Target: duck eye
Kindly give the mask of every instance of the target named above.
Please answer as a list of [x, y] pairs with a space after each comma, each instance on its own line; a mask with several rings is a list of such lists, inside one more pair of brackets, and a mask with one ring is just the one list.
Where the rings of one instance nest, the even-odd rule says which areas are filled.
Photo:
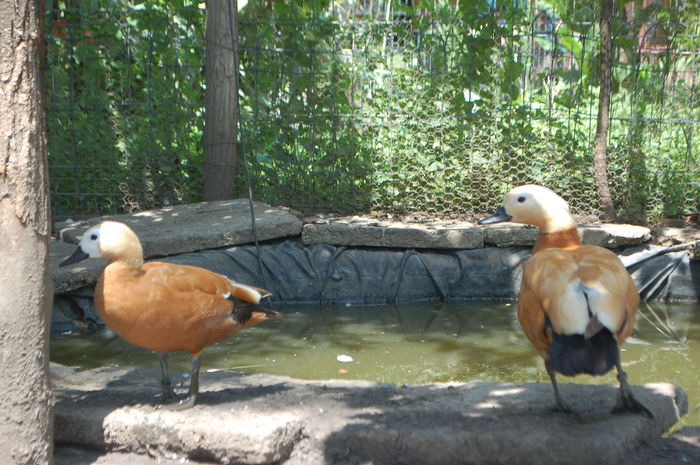
[[521, 203], [525, 202], [526, 198], [525, 196], [522, 196], [518, 197], [517, 201], [520, 203]]
[[92, 234], [90, 237], [90, 239], [94, 241], [95, 240], [97, 240], [98, 236], [96, 234]]

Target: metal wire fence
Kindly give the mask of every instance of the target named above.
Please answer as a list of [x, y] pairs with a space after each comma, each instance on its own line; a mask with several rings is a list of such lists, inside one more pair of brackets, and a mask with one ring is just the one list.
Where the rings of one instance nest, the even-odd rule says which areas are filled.
[[[475, 8], [455, 8], [452, 2], [431, 2], [431, 8], [417, 8], [413, 2], [352, 1], [320, 7], [299, 2], [250, 2], [239, 13], [241, 53], [241, 106], [245, 140], [256, 199], [307, 211], [426, 213], [434, 215], [478, 214], [492, 210], [511, 186], [528, 182], [544, 184], [564, 195], [578, 215], [594, 218], [599, 214], [592, 167], [592, 149], [597, 111], [598, 30], [595, 10], [571, 8], [563, 13], [542, 9], [536, 4], [493, 8], [494, 1]], [[71, 8], [68, 1], [47, 7], [49, 157], [54, 216], [131, 211], [201, 200], [204, 33], [204, 12], [195, 5], [153, 1], [127, 7], [125, 2], [92, 0]], [[659, 12], [617, 12], [613, 28], [616, 54], [609, 140], [609, 175], [616, 204], [626, 221], [653, 223], [664, 217], [697, 213], [700, 196], [699, 118], [697, 73], [700, 49], [699, 23]], [[242, 175], [239, 194], [247, 192]], [[684, 16], [700, 19], [687, 9]]]

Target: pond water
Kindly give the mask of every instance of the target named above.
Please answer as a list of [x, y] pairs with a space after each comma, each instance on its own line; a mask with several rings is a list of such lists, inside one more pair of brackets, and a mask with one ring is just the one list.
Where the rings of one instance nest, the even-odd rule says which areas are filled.
[[[203, 351], [202, 371], [222, 370], [269, 373], [307, 379], [360, 379], [399, 384], [453, 381], [485, 381], [494, 382], [549, 381], [542, 361], [519, 328], [513, 303], [421, 303], [379, 306], [284, 306], [277, 308], [285, 313], [284, 320], [262, 323]], [[678, 384], [689, 396], [690, 411], [682, 423], [700, 427], [700, 304], [654, 304], [643, 304], [639, 311], [634, 337], [623, 346], [622, 361], [632, 384], [664, 381]], [[158, 357], [152, 352], [131, 346], [104, 329], [52, 336], [51, 360], [81, 369], [109, 365], [137, 365], [158, 368]], [[559, 381], [618, 385], [614, 371], [602, 377], [579, 376], [572, 379], [559, 375]], [[190, 370], [189, 354], [172, 354], [171, 369]]]

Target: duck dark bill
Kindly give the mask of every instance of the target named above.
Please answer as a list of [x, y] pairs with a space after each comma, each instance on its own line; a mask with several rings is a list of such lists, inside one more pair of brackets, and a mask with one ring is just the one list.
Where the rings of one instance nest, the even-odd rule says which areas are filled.
[[90, 256], [85, 252], [83, 250], [79, 245], [70, 257], [67, 258], [58, 265], [61, 267], [77, 263], [86, 259]]
[[506, 211], [504, 206], [500, 206], [494, 214], [486, 218], [479, 220], [478, 223], [480, 225], [492, 224], [510, 221], [512, 220], [512, 216], [508, 215]]

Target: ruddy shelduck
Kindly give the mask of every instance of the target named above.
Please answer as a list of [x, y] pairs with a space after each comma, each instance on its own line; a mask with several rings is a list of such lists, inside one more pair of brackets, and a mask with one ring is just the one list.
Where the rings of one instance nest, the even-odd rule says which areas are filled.
[[106, 221], [85, 232], [75, 252], [62, 262], [61, 267], [90, 258], [105, 258], [109, 260], [95, 287], [94, 300], [98, 315], [119, 336], [131, 344], [159, 352], [162, 375], [163, 403], [176, 401], [168, 370], [168, 352], [185, 351], [192, 355], [191, 379], [187, 397], [174, 405], [175, 408], [186, 408], [195, 405], [199, 389], [199, 374], [202, 349], [220, 341], [262, 321], [281, 318], [280, 312], [265, 310], [255, 306], [261, 299], [270, 295], [268, 291], [236, 282], [223, 275], [198, 267], [155, 261], [145, 263], [141, 244], [135, 233], [124, 223]]
[[525, 334], [544, 360], [546, 369], [552, 383], [558, 410], [570, 412], [571, 408], [562, 400], [556, 377], [556, 372], [569, 376], [580, 374], [601, 375], [616, 367], [620, 384], [619, 398], [613, 412], [624, 411], [641, 412], [651, 417], [652, 413], [634, 398], [621, 365], [619, 347], [632, 333], [639, 301], [639, 294], [631, 277], [617, 256], [610, 250], [597, 246], [585, 246], [581, 244], [575, 221], [566, 202], [551, 190], [537, 185], [523, 185], [506, 193], [504, 205], [493, 215], [479, 221], [479, 225], [510, 221], [537, 226], [540, 230], [530, 258], [525, 266], [518, 298], [517, 311], [520, 324]]

